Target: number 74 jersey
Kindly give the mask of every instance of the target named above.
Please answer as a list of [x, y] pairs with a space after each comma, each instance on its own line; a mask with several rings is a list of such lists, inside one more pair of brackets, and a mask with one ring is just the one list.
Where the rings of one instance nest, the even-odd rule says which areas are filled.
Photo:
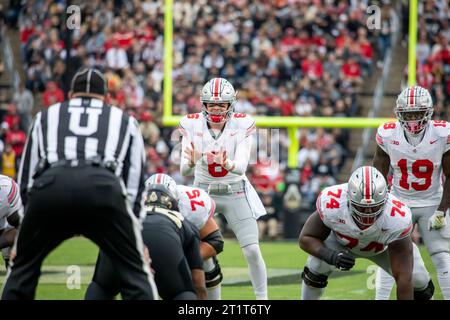
[[443, 191], [442, 160], [442, 155], [450, 149], [450, 124], [444, 120], [435, 120], [428, 122], [424, 136], [420, 144], [414, 147], [406, 139], [402, 128], [399, 122], [390, 122], [382, 124], [378, 129], [376, 136], [376, 141], [379, 147], [383, 149], [390, 157], [390, 166], [393, 172], [393, 179], [391, 192], [410, 207], [422, 207], [438, 205], [441, 199]]
[[374, 256], [386, 250], [388, 245], [392, 242], [409, 236], [413, 228], [411, 211], [405, 204], [400, 201], [393, 195], [389, 194], [382, 213], [376, 221], [369, 227], [363, 230], [359, 228], [353, 219], [348, 203], [347, 193], [348, 191], [348, 184], [346, 183], [325, 188], [320, 194], [316, 203], [317, 210], [323, 222], [336, 236], [337, 241], [355, 254], [361, 256]]

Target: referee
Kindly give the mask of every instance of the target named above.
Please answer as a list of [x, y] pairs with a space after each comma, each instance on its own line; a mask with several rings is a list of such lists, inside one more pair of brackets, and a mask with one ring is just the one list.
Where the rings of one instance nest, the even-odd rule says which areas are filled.
[[144, 251], [140, 222], [146, 215], [143, 207], [144, 175], [143, 169], [145, 158], [143, 139], [136, 120], [118, 108], [105, 104], [106, 82], [102, 74], [94, 69], [86, 69], [76, 73], [72, 81], [69, 101], [53, 105], [36, 115], [25, 148], [19, 171], [18, 181], [26, 211], [15, 245], [15, 256], [3, 290], [2, 299], [33, 299], [40, 274], [41, 264], [45, 257], [64, 240], [80, 233], [91, 240], [114, 262], [121, 281], [124, 299], [157, 299], [157, 290], [148, 264], [144, 259]]

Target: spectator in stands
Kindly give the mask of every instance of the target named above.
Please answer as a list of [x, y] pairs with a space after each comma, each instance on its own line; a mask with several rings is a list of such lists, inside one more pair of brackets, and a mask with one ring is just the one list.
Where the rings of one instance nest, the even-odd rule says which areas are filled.
[[15, 104], [14, 103], [10, 103], [7, 108], [7, 112], [4, 116], [2, 120], [2, 121], [6, 123], [8, 129], [12, 128], [15, 124], [20, 124], [20, 117], [18, 113], [17, 112], [17, 108]]
[[[376, 59], [374, 52], [380, 52], [373, 34], [364, 32], [366, 1], [357, 6], [353, 2], [341, 1], [337, 5], [329, 1], [278, 1], [274, 2], [244, 1], [225, 2], [218, 0], [209, 0], [201, 4], [194, 1], [177, 1], [174, 5], [173, 113], [178, 114], [198, 112], [200, 108], [198, 94], [204, 81], [213, 76], [220, 75], [232, 79], [239, 93], [236, 109], [259, 115], [353, 116], [358, 110], [355, 88], [369, 71], [371, 60]], [[126, 110], [142, 116], [143, 131], [147, 131], [146, 142], [151, 162], [148, 166], [149, 173], [164, 172], [176, 166], [168, 155], [176, 144], [170, 144], [171, 128], [164, 128], [158, 120], [162, 115], [163, 63], [163, 1], [97, 1], [81, 3], [82, 24], [80, 29], [73, 32], [71, 52], [65, 52], [64, 25], [59, 16], [64, 8], [58, 3], [38, 0], [33, 3], [26, 3], [20, 23], [25, 65], [27, 66], [26, 85], [33, 93], [44, 91], [46, 82], [56, 81], [67, 94], [68, 82], [63, 77], [82, 65], [94, 65], [105, 71], [108, 80], [109, 102], [123, 108], [134, 105]], [[298, 161], [306, 168], [305, 152], [311, 156], [315, 165], [323, 152], [333, 155], [328, 157], [335, 160], [341, 153], [323, 148], [319, 150], [313, 145], [305, 146], [302, 141]], [[285, 130], [280, 130], [281, 168], [286, 166], [286, 148], [289, 144]], [[344, 134], [332, 132], [333, 137], [345, 151], [348, 141]], [[343, 66], [346, 55], [353, 55], [353, 63]], [[313, 136], [316, 129], [307, 129], [308, 135]], [[67, 54], [70, 58], [69, 65], [64, 65]], [[308, 176], [310, 184], [316, 172]], [[34, 11], [49, 13], [33, 15]], [[342, 163], [342, 159], [329, 161]], [[435, 67], [436, 75], [441, 68]]]
[[31, 92], [25, 86], [22, 81], [19, 86], [19, 90], [14, 94], [13, 98], [13, 102], [17, 105], [17, 109], [20, 120], [20, 126], [22, 130], [27, 131], [29, 126], [31, 122], [31, 116], [34, 106], [34, 98]]
[[106, 65], [117, 73], [121, 75], [123, 69], [128, 68], [129, 64], [127, 56], [125, 49], [119, 46], [119, 41], [117, 38], [113, 38], [111, 48], [108, 49], [106, 53]]
[[260, 195], [263, 204], [266, 210], [267, 214], [259, 218], [257, 222], [259, 231], [259, 237], [261, 241], [266, 239], [266, 233], [269, 240], [274, 240], [278, 238], [279, 232], [278, 233], [279, 225], [279, 213], [281, 209], [281, 198], [279, 194], [275, 192], [267, 192]]
[[6, 144], [2, 153], [1, 158], [1, 174], [8, 176], [13, 179], [16, 179], [16, 155], [11, 145], [10, 144]]
[[22, 130], [19, 127], [19, 123], [17, 122], [13, 124], [13, 125], [10, 129], [10, 130], [6, 132], [5, 138], [5, 142], [6, 144], [10, 144], [15, 154], [16, 158], [16, 168], [20, 167], [19, 166], [19, 162], [22, 155], [23, 151], [26, 141], [26, 133]]
[[63, 91], [59, 88], [56, 82], [52, 81], [51, 81], [47, 83], [46, 88], [42, 96], [43, 102], [44, 107], [48, 107], [56, 103], [60, 103], [64, 101], [64, 95]]

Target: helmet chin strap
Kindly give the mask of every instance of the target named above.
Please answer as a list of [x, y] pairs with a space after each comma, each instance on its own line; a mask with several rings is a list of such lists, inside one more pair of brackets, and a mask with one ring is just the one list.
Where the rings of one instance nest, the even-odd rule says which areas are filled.
[[415, 147], [420, 144], [424, 136], [426, 128], [426, 125], [420, 132], [416, 134], [412, 133], [407, 130], [404, 130], [406, 139], [409, 143]]

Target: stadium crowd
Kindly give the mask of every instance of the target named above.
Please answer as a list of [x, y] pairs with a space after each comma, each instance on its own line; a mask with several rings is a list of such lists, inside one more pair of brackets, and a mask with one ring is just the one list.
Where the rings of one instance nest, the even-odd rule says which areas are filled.
[[[199, 90], [208, 79], [218, 76], [227, 78], [239, 92], [235, 110], [255, 115], [314, 116], [342, 117], [359, 115], [356, 95], [361, 89], [364, 79], [371, 76], [375, 67], [380, 65], [393, 33], [390, 1], [382, 1], [382, 30], [370, 30], [365, 26], [367, 1], [304, 0], [254, 1], [244, 0], [178, 0], [174, 2], [173, 65], [173, 114], [200, 112]], [[12, 148], [16, 164], [21, 155], [32, 111], [63, 100], [68, 91], [72, 75], [83, 66], [95, 67], [103, 71], [108, 79], [109, 102], [125, 109], [140, 121], [148, 156], [147, 173], [165, 172], [181, 183], [190, 184], [179, 173], [178, 138], [173, 129], [162, 127], [163, 53], [164, 13], [163, 0], [129, 1], [70, 1], [81, 8], [80, 27], [70, 31], [64, 21], [67, 2], [38, 0], [23, 5], [19, 11], [6, 14], [7, 23], [18, 26], [20, 31], [21, 53], [26, 79], [4, 116], [1, 127], [4, 155]], [[301, 148], [298, 154], [301, 193], [305, 202], [312, 203], [321, 189], [336, 182], [337, 175], [348, 155], [348, 132], [340, 129], [299, 129], [298, 134]], [[450, 91], [448, 42], [449, 38], [448, 16], [442, 15], [441, 6], [446, 1], [427, 1], [424, 9], [427, 13], [420, 20], [421, 29], [418, 50], [424, 46], [418, 69], [425, 65], [432, 70], [432, 91], [442, 109]], [[286, 167], [288, 139], [285, 131], [280, 129], [280, 162], [275, 164], [267, 162], [265, 143], [257, 144], [255, 152], [258, 156], [248, 175], [257, 190], [264, 195], [280, 195], [283, 190], [283, 178]], [[259, 129], [258, 139], [265, 142], [269, 132]]]
[[[450, 97], [450, 7], [447, 1], [443, 0], [433, 1], [428, 0], [419, 3], [418, 12], [418, 41], [416, 49], [417, 57], [417, 84], [429, 90], [433, 97], [434, 103], [434, 118], [439, 119], [448, 119], [448, 110]], [[405, 25], [404, 31], [407, 35], [406, 21], [402, 24]], [[407, 69], [405, 69], [405, 79], [407, 79]]]

